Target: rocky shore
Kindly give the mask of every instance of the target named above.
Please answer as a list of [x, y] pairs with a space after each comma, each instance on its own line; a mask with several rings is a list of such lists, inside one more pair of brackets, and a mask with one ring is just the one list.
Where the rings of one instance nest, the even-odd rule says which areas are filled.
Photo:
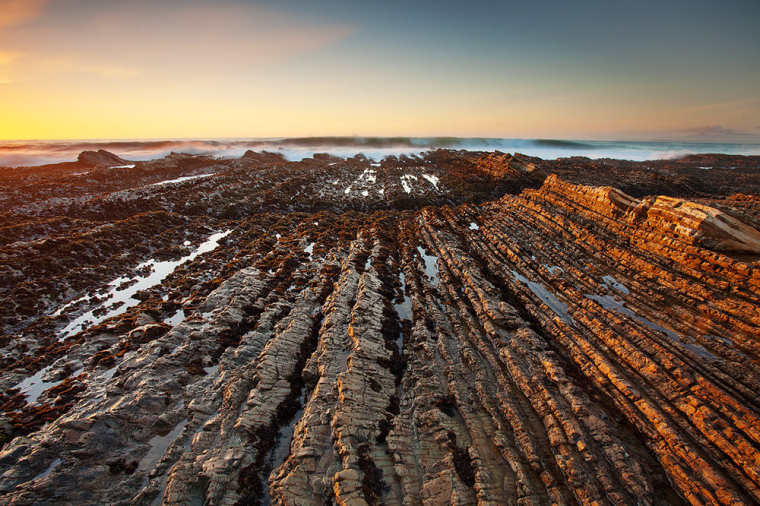
[[0, 504], [516, 504], [755, 504], [760, 496], [760, 157], [706, 155], [647, 162], [578, 158], [544, 160], [516, 154], [439, 150], [416, 156], [342, 159], [322, 154], [296, 163], [267, 152], [249, 152], [237, 160], [182, 154], [136, 163], [106, 152], [84, 152], [76, 162], [0, 171]]

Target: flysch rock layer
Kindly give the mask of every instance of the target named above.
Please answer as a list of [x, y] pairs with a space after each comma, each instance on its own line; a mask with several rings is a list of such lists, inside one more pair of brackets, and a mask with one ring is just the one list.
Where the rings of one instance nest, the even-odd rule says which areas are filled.
[[[296, 164], [255, 152], [215, 169], [215, 175], [181, 182], [173, 190], [141, 183], [155, 177], [146, 166], [129, 169], [139, 183], [130, 188], [96, 187], [78, 203], [50, 204], [48, 192], [8, 211], [16, 239], [3, 247], [3, 269], [23, 273], [7, 283], [8, 293], [46, 296], [25, 313], [7, 311], [1, 351], [0, 502], [7, 504], [391, 504], [617, 504], [752, 504], [760, 502], [760, 238], [756, 226], [760, 202], [742, 196], [700, 192], [686, 199], [679, 162], [658, 169], [658, 184], [666, 195], [649, 194], [652, 168], [622, 166], [620, 176], [628, 190], [582, 184], [589, 175], [567, 161], [549, 162], [516, 155], [435, 152], [420, 158], [385, 159], [379, 166], [368, 160], [319, 157]], [[179, 266], [157, 285], [142, 290], [131, 308], [65, 336], [60, 333], [70, 320], [97, 304], [98, 288], [149, 258], [180, 258], [214, 232], [231, 230], [214, 248]], [[188, 159], [193, 171], [208, 171], [196, 158], [173, 155], [162, 162], [173, 178]], [[34, 401], [18, 385], [40, 372], [44, 387]], [[71, 271], [68, 251], [79, 251], [81, 267]], [[350, 185], [373, 194], [365, 199], [344, 191]], [[71, 206], [90, 211], [84, 218], [67, 215]], [[39, 258], [32, 271], [21, 259]], [[114, 199], [134, 208], [109, 207]]]

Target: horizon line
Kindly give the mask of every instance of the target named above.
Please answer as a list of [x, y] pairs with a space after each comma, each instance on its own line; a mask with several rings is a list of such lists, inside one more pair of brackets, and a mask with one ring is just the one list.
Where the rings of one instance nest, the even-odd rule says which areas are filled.
[[688, 137], [633, 137], [629, 138], [619, 137], [614, 138], [606, 137], [522, 137], [470, 136], [442, 135], [313, 135], [248, 137], [240, 136], [223, 136], [219, 137], [205, 136], [183, 137], [103, 137], [81, 138], [24, 138], [6, 139], [0, 138], [0, 143], [33, 142], [116, 142], [127, 141], [140, 142], [163, 141], [219, 141], [223, 140], [232, 141], [273, 141], [307, 139], [440, 139], [477, 140], [512, 140], [535, 141], [571, 141], [594, 142], [675, 142], [709, 144], [760, 144], [760, 135], [748, 134], [747, 140], [733, 139], [718, 140], [708, 137], [704, 139]]

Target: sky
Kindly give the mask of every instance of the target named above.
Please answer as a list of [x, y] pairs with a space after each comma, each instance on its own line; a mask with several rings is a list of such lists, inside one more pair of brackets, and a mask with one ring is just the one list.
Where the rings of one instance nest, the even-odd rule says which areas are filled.
[[128, 0], [0, 0], [0, 139], [67, 139], [273, 137], [348, 135], [379, 136], [447, 136], [592, 139], [680, 139], [747, 142], [760, 140], [760, 0], [516, 1], [361, 1]]

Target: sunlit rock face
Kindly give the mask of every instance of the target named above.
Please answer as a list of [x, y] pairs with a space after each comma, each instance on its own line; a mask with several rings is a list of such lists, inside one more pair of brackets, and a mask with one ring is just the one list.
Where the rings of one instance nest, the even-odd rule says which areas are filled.
[[127, 161], [120, 157], [112, 153], [102, 149], [95, 151], [84, 151], [79, 154], [77, 161], [82, 165], [96, 167], [103, 167], [122, 166], [127, 165]]
[[606, 215], [627, 221], [631, 225], [640, 229], [656, 231], [663, 235], [674, 235], [679, 241], [691, 244], [698, 244], [710, 249], [731, 252], [742, 252], [760, 254], [760, 233], [754, 228], [726, 213], [706, 205], [666, 196], [658, 196], [641, 200], [635, 199], [613, 187], [591, 187], [566, 183], [555, 175], [551, 175], [545, 181], [543, 190], [557, 194], [578, 204]]
[[574, 158], [552, 161], [498, 153], [435, 151], [422, 156], [374, 160], [325, 156], [289, 163], [276, 154], [250, 152], [238, 160], [176, 154], [160, 160], [85, 170], [77, 164], [10, 170], [1, 176], [0, 288], [0, 503], [27, 504], [752, 504], [760, 501], [760, 159], [743, 157], [699, 158], [706, 172], [687, 159], [642, 163]]

